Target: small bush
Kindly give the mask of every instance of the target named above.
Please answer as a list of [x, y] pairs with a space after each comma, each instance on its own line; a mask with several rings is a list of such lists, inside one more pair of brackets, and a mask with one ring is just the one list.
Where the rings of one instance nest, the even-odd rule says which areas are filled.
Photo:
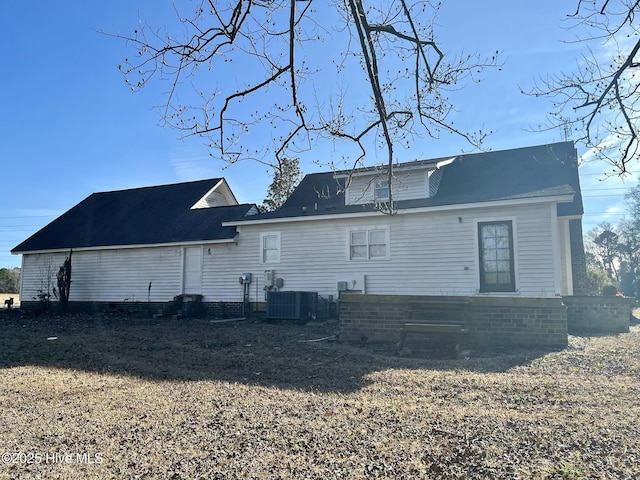
[[601, 268], [592, 265], [588, 265], [586, 273], [587, 273], [586, 282], [586, 294], [596, 296], [601, 294], [603, 286], [611, 283], [606, 272], [606, 271]]
[[604, 285], [602, 288], [602, 295], [605, 296], [616, 296], [617, 292], [617, 290], [616, 286], [610, 284], [608, 285]]

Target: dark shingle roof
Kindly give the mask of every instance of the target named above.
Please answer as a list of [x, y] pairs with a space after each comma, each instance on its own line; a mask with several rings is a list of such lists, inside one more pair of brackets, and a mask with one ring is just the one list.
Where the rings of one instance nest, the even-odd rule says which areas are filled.
[[218, 178], [193, 182], [100, 193], [94, 193], [46, 226], [13, 249], [13, 254], [34, 251], [109, 246], [158, 244], [230, 239], [235, 237], [236, 231], [235, 227], [223, 227], [220, 222], [241, 219], [254, 205], [240, 205], [190, 210], [192, 206], [222, 180]]
[[583, 213], [581, 193], [578, 172], [577, 155], [573, 142], [564, 142], [554, 144], [461, 156], [458, 160], [445, 168], [437, 196], [442, 203], [462, 203], [533, 197], [575, 192], [574, 202], [558, 205], [558, 214], [563, 215], [578, 215]]
[[[577, 154], [572, 141], [553, 144], [493, 152], [459, 155], [451, 164], [441, 167], [443, 172], [437, 194], [429, 198], [398, 201], [396, 207], [402, 209], [520, 199], [575, 194], [573, 202], [558, 204], [558, 215], [581, 215], [583, 210], [577, 163]], [[344, 205], [344, 193], [338, 193], [338, 184], [333, 172], [306, 175], [294, 192], [285, 203], [281, 209], [252, 217], [251, 220], [373, 211], [374, 205]], [[409, 166], [435, 164], [435, 161], [410, 162]]]

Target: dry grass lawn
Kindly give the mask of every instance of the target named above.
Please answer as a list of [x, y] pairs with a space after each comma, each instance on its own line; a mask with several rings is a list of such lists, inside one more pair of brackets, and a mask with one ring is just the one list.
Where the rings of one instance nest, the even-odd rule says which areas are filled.
[[335, 334], [336, 324], [298, 325], [245, 322], [218, 324], [204, 320], [151, 320], [129, 317], [33, 317], [4, 311], [0, 312], [0, 479], [159, 478], [163, 479], [378, 478], [545, 479], [640, 478], [640, 327], [633, 327], [630, 334], [595, 338], [571, 337], [569, 348], [559, 352], [509, 352], [464, 360], [424, 360], [393, 357], [376, 350], [327, 341], [308, 342]]

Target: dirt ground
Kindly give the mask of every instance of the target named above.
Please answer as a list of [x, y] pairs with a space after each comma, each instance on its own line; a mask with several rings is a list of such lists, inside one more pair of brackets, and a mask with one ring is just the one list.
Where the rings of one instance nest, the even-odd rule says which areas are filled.
[[462, 359], [412, 359], [388, 355], [368, 346], [347, 345], [336, 338], [337, 323], [312, 323], [302, 326], [281, 322], [243, 321], [217, 324], [207, 319], [159, 320], [123, 315], [85, 317], [32, 316], [1, 310], [0, 325], [0, 479], [170, 478], [233, 479], [299, 478], [614, 479], [640, 478], [640, 326], [633, 326], [630, 333], [603, 337], [570, 337], [569, 348], [555, 352], [518, 350]]

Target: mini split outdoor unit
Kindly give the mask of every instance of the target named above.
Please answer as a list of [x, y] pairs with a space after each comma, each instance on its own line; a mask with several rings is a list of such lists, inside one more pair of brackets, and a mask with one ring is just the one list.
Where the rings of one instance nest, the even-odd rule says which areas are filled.
[[286, 291], [269, 291], [267, 294], [267, 307], [266, 318], [269, 320], [281, 319], [288, 320], [295, 320], [299, 323], [304, 323], [317, 316], [318, 302], [318, 292]]

